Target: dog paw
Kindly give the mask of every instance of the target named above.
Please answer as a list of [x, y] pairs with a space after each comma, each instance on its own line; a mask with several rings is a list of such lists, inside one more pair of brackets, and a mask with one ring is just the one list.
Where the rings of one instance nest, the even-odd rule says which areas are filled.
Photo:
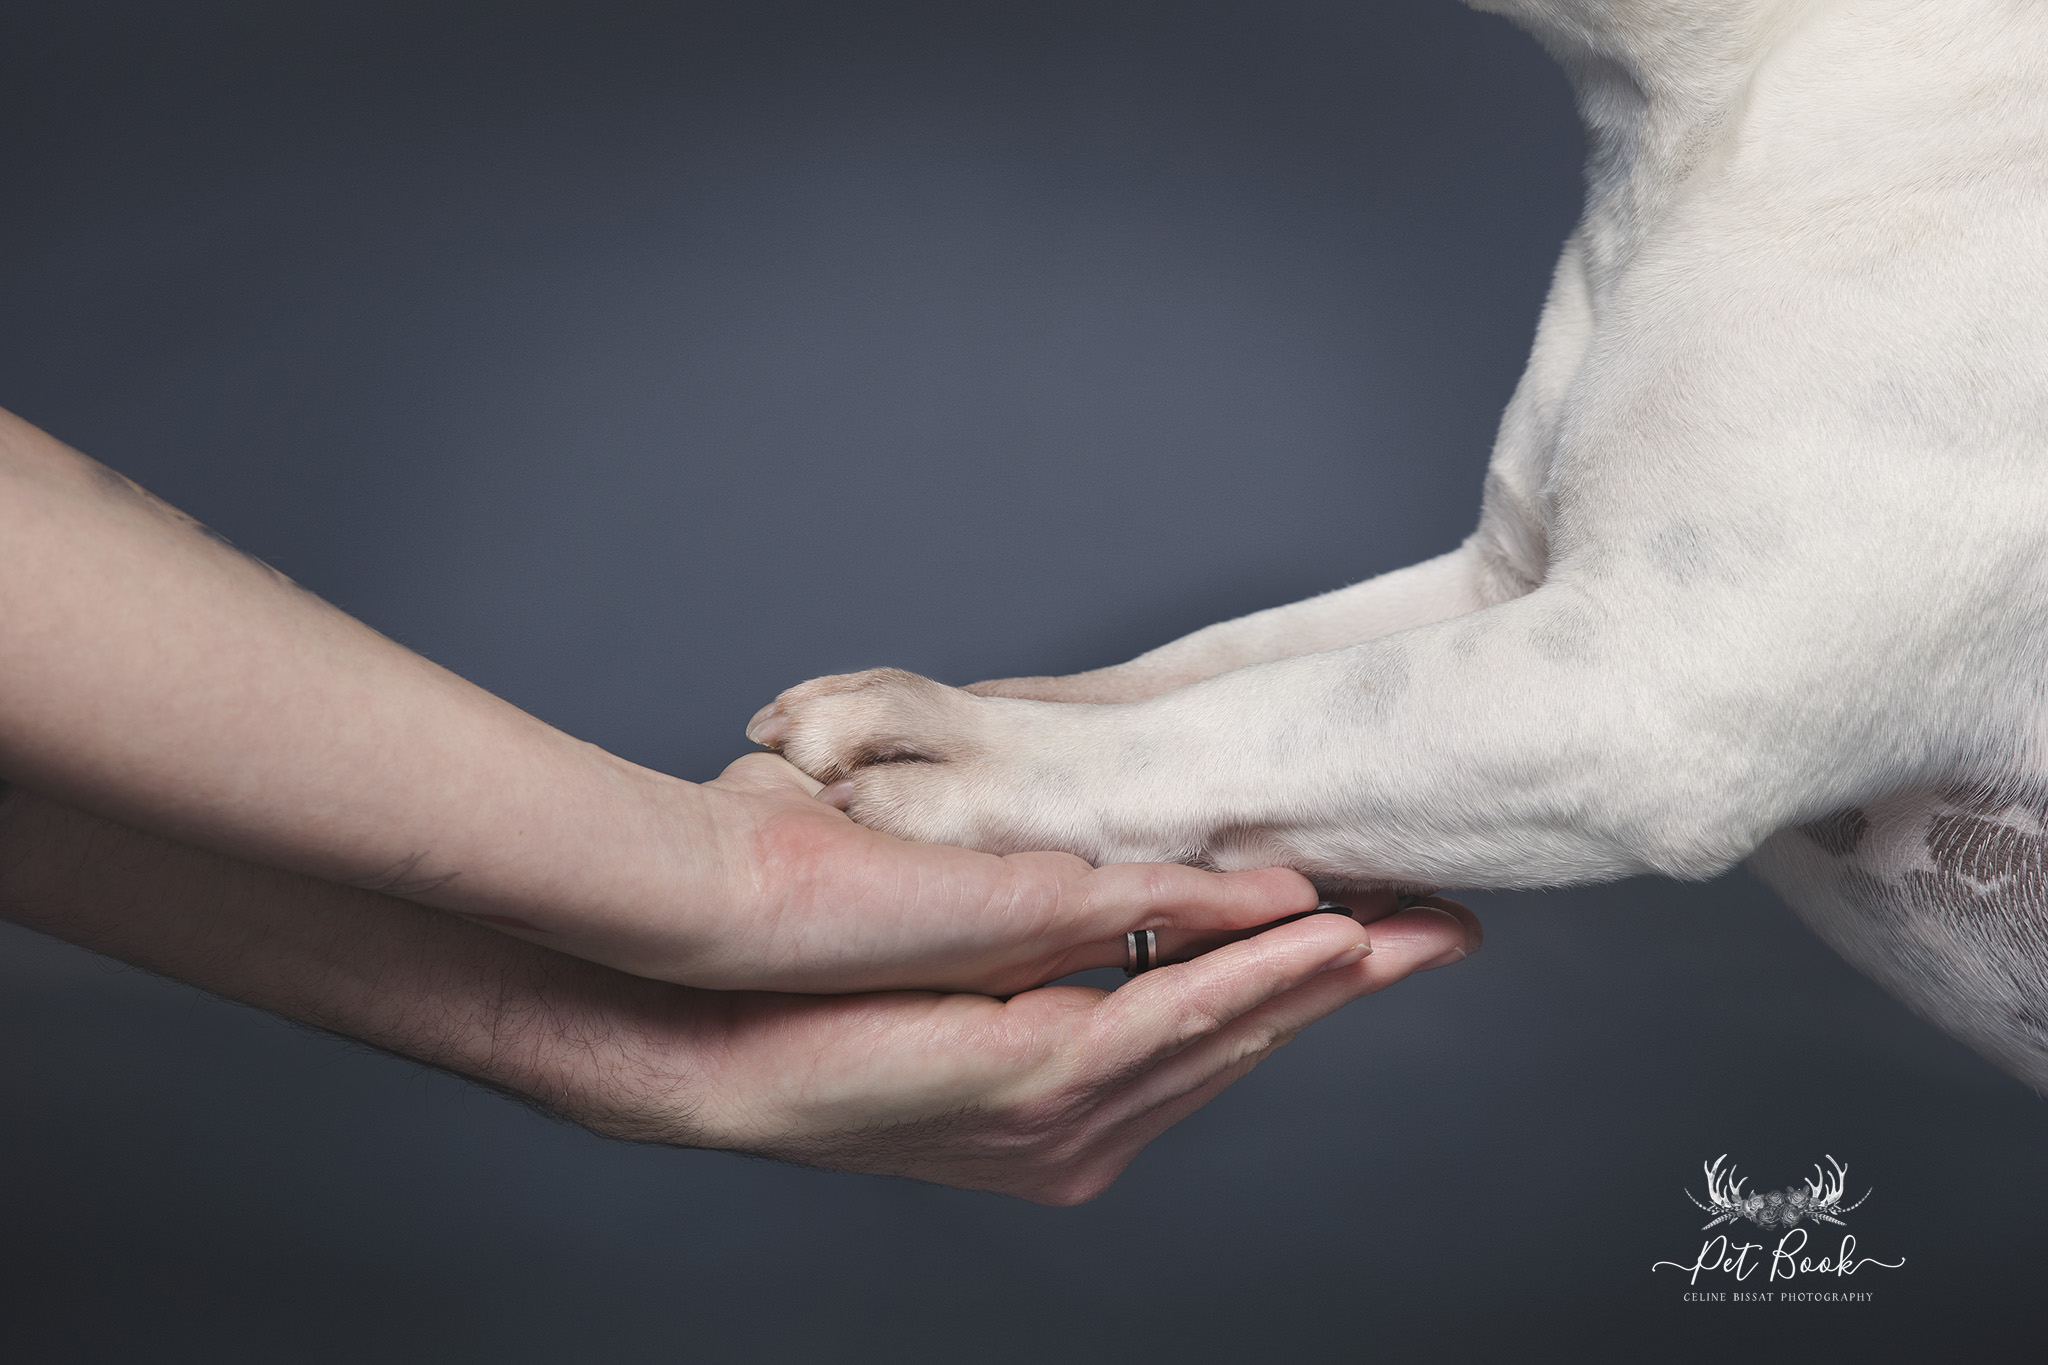
[[835, 783], [864, 768], [897, 763], [942, 763], [959, 757], [970, 726], [957, 713], [967, 694], [903, 670], [885, 668], [818, 678], [787, 690], [752, 718], [745, 734], [756, 743], [781, 752], [788, 760], [820, 782]]
[[998, 712], [1004, 705], [899, 669], [877, 669], [824, 677], [791, 688], [754, 716], [747, 729], [748, 738], [777, 751], [828, 789], [824, 797], [862, 823], [903, 837], [1005, 850], [1022, 846], [1023, 832], [989, 798], [1005, 786], [999, 775], [1009, 765], [1000, 750], [1006, 729]]

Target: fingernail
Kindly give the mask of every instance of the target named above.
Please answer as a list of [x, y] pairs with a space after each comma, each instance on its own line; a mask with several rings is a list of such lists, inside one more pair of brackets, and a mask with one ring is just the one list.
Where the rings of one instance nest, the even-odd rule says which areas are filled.
[[745, 731], [747, 738], [767, 748], [777, 748], [789, 730], [789, 718], [778, 711], [778, 703], [771, 703], [754, 714]]
[[1472, 940], [1469, 928], [1464, 920], [1449, 911], [1433, 906], [1417, 906], [1417, 908], [1442, 917], [1456, 925], [1463, 946], [1451, 948], [1416, 969], [1423, 971], [1432, 970], [1461, 961], [1468, 957], [1479, 945]]
[[1474, 939], [1471, 927], [1466, 920], [1450, 911], [1434, 906], [1421, 907], [1445, 918], [1457, 926], [1465, 946], [1463, 950], [1467, 956], [1481, 945]]
[[854, 784], [850, 779], [838, 781], [820, 791], [816, 799], [843, 811], [849, 805], [854, 794]]
[[1368, 940], [1353, 945], [1335, 957], [1326, 962], [1320, 970], [1325, 971], [1343, 968], [1358, 963], [1371, 954], [1374, 949]]

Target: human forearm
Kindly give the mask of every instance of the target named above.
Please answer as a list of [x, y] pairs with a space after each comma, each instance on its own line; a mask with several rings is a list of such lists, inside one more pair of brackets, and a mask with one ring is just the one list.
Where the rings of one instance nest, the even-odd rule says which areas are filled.
[[685, 992], [552, 952], [417, 906], [178, 844], [19, 790], [0, 798], [0, 917], [224, 995], [532, 1098], [572, 1118], [636, 1137], [689, 1142], [694, 1136], [688, 1054], [650, 1042], [670, 1030]]
[[665, 916], [669, 932], [686, 932], [683, 888], [706, 887], [714, 871], [703, 864], [699, 788], [639, 768], [571, 738], [395, 644], [230, 548], [130, 483], [18, 420], [0, 413], [0, 526], [8, 546], [0, 594], [0, 775], [127, 823], [198, 845], [339, 882], [374, 887], [458, 911], [528, 920], [551, 913], [553, 932], [586, 920]]
[[884, 838], [810, 798], [816, 784], [762, 756], [703, 786], [651, 772], [577, 741], [393, 643], [227, 546], [126, 480], [17, 420], [0, 413], [0, 778], [176, 842], [432, 905], [622, 970], [696, 986], [827, 991], [933, 986], [1011, 992], [1078, 968], [1121, 960], [1115, 946], [1129, 928], [1214, 932], [1245, 929], [1313, 906], [1313, 890], [1298, 877], [1214, 880], [1186, 871], [1091, 871], [1076, 859], [1027, 854], [1005, 859]]

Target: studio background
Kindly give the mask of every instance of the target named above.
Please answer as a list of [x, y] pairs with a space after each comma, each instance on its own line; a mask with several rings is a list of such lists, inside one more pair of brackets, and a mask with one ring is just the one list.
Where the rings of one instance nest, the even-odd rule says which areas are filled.
[[[1338, 586], [1448, 549], [1471, 528], [1488, 446], [1578, 199], [1578, 133], [1563, 78], [1519, 31], [1445, 0], [724, 4], [15, 1], [0, 11], [0, 403], [123, 471], [377, 628], [572, 733], [679, 776], [706, 778], [745, 749], [741, 726], [778, 689], [816, 674], [891, 663], [955, 681], [1107, 665], [1211, 621]], [[1078, 1210], [596, 1139], [475, 1089], [12, 929], [0, 934], [4, 1187], [0, 1351], [19, 1361], [844, 1361], [2037, 1359], [2048, 1181], [2041, 1102], [1854, 975], [1745, 875], [1471, 899], [1490, 929], [1480, 956], [1350, 1007], [1154, 1145], [1106, 1197]], [[1869, 1305], [1694, 1305], [1656, 1260], [1695, 1254], [1700, 1161], [1727, 1151], [1766, 1190], [1832, 1152], [1874, 1196], [1852, 1222], [1864, 1250], [1909, 1263], [1818, 1287], [1874, 1291]]]

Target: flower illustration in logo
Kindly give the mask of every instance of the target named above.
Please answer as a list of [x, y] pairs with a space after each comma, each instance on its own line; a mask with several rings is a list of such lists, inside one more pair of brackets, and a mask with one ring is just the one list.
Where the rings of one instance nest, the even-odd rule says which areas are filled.
[[1764, 1229], [1789, 1229], [1808, 1219], [1844, 1226], [1839, 1216], [1859, 1207], [1873, 1191], [1868, 1191], [1852, 1204], [1842, 1205], [1846, 1167], [1830, 1155], [1825, 1158], [1833, 1171], [1826, 1171], [1816, 1163], [1816, 1178], [1804, 1182], [1803, 1186], [1759, 1194], [1744, 1194], [1745, 1180], [1736, 1178], [1736, 1167], [1722, 1168], [1727, 1159], [1726, 1154], [1703, 1166], [1707, 1177], [1708, 1203], [1686, 1193], [1701, 1210], [1714, 1215], [1703, 1231], [1740, 1218]]

